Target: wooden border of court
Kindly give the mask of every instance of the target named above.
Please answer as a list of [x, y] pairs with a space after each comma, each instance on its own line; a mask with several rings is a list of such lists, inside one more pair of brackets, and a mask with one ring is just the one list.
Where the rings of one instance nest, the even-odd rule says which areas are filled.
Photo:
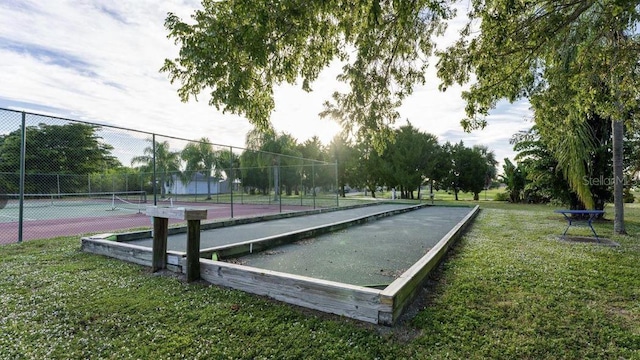
[[[392, 326], [420, 291], [429, 274], [440, 262], [453, 243], [457, 240], [479, 211], [479, 206], [475, 206], [471, 211], [448, 232], [435, 246], [391, 284], [383, 290], [378, 290], [369, 288], [257, 268], [200, 258], [200, 276], [209, 283], [245, 291], [251, 293], [265, 296], [288, 303], [371, 323]], [[99, 254], [150, 267], [152, 266], [152, 249], [113, 241], [98, 237], [82, 238], [82, 251]], [[185, 254], [180, 252], [167, 251], [167, 269], [179, 273], [185, 273], [187, 264]]]

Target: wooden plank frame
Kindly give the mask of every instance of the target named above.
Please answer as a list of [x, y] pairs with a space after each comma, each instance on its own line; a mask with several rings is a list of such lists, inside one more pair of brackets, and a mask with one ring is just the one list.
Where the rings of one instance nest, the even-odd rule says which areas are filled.
[[381, 302], [391, 305], [393, 312], [389, 314], [381, 314], [378, 323], [389, 325], [395, 323], [401, 314], [417, 295], [425, 282], [429, 274], [440, 262], [448, 250], [462, 234], [471, 221], [476, 216], [479, 211], [479, 206], [476, 206], [460, 221], [432, 248], [420, 259], [399, 277], [383, 290], [381, 294]]
[[343, 316], [367, 322], [376, 323], [380, 312], [391, 312], [390, 306], [380, 302], [380, 291], [363, 287], [291, 274], [239, 265], [224, 262], [201, 259], [201, 278], [213, 284], [228, 287], [259, 295], [267, 296], [277, 300], [292, 304]]
[[[430, 272], [437, 266], [453, 243], [458, 239], [479, 211], [479, 206], [476, 206], [459, 222], [428, 252], [389, 286], [382, 290], [369, 288], [257, 268], [201, 258], [199, 262], [201, 278], [211, 283], [269, 297], [284, 302], [371, 323], [392, 326], [399, 318], [422, 288]], [[100, 239], [82, 238], [82, 251], [104, 255], [151, 267], [151, 249], [133, 245]], [[168, 269], [180, 273], [186, 273], [186, 258], [182, 252], [169, 252]], [[214, 249], [223, 254], [244, 253], [250, 243], [235, 244], [238, 249], [228, 246], [223, 249]], [[212, 249], [207, 249], [202, 251], [211, 257]]]
[[[205, 221], [201, 223], [201, 231], [239, 225], [270, 221], [274, 220], [298, 217], [317, 214], [327, 213], [337, 211], [378, 205], [376, 202], [368, 204], [351, 205], [338, 208], [323, 208], [311, 210], [289, 212], [267, 215], [221, 220], [210, 222]], [[115, 241], [127, 241], [150, 238], [152, 235], [152, 230], [143, 230], [124, 233], [112, 234], [116, 237]], [[177, 227], [172, 227], [168, 229], [168, 235], [174, 235], [188, 232], [187, 226], [179, 226]]]

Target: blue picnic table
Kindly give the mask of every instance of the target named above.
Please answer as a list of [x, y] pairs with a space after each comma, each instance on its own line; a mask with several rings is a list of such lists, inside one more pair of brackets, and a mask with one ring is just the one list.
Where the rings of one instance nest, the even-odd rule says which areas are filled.
[[[593, 233], [597, 241], [600, 242], [600, 240], [595, 230], [592, 225], [593, 220], [599, 215], [604, 214], [604, 210], [556, 210], [553, 212], [562, 214], [568, 222], [568, 224], [562, 236], [563, 240], [566, 238], [566, 234], [570, 226], [571, 226], [576, 222], [586, 222], [589, 227]], [[572, 218], [572, 215], [587, 215], [589, 219], [585, 220], [581, 219], [576, 219]]]

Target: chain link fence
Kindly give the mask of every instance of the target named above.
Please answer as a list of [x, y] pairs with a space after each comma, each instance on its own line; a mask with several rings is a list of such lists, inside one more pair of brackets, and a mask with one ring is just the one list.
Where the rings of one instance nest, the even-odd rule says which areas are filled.
[[278, 151], [241, 148], [212, 143], [206, 138], [186, 139], [116, 127], [0, 108], [0, 243], [19, 242], [23, 240], [151, 227], [150, 219], [143, 214], [147, 206], [188, 206], [207, 207], [219, 217], [231, 218], [269, 213], [338, 206], [337, 185], [337, 164], [326, 161], [301, 157], [295, 146], [271, 146]]

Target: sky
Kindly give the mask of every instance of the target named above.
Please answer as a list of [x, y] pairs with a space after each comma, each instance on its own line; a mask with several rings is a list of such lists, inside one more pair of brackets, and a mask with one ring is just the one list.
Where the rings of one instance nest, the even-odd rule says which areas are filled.
[[[71, 0], [1, 0], [0, 8], [0, 107], [82, 120], [191, 139], [198, 139], [205, 136], [215, 143], [243, 147], [246, 133], [253, 127], [241, 116], [223, 113], [207, 105], [206, 96], [201, 96], [199, 102], [182, 103], [177, 94], [178, 84], [171, 84], [166, 74], [158, 72], [166, 58], [175, 58], [180, 50], [167, 36], [164, 20], [169, 11], [186, 20], [201, 4], [196, 0]], [[414, 127], [437, 136], [441, 143], [464, 141], [465, 145], [485, 145], [494, 152], [498, 160], [514, 156], [509, 140], [514, 133], [531, 127], [531, 115], [527, 101], [510, 104], [502, 102], [491, 112], [486, 129], [465, 133], [460, 125], [465, 104], [460, 95], [462, 87], [451, 87], [444, 93], [437, 90], [439, 82], [435, 74], [435, 59], [431, 59], [426, 85], [417, 87], [400, 109], [401, 119], [396, 125], [401, 127], [408, 119]], [[313, 92], [305, 93], [299, 84], [278, 86], [275, 90], [276, 109], [272, 115], [272, 122], [276, 130], [289, 133], [301, 143], [315, 135], [326, 145], [341, 128], [332, 120], [319, 118], [323, 102], [329, 99], [334, 91], [344, 89], [344, 85], [336, 80], [339, 69], [338, 65], [326, 69], [312, 85]], [[457, 30], [465, 20], [459, 17], [451, 24], [448, 33], [437, 42], [442, 47], [457, 38]]]

